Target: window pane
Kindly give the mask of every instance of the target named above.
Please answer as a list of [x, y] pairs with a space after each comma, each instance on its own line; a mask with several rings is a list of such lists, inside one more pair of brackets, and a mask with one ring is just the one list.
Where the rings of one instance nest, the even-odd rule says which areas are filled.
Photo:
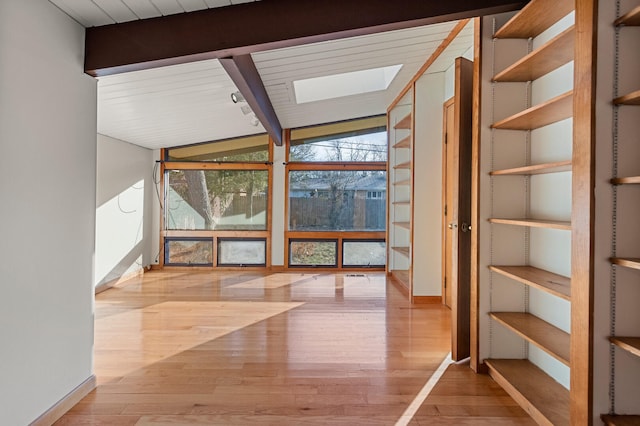
[[166, 173], [168, 185], [165, 207], [165, 219], [166, 229], [173, 230], [265, 230], [267, 226], [268, 170], [170, 170]]
[[307, 240], [290, 240], [289, 253], [289, 266], [337, 266], [337, 241]]
[[238, 138], [176, 148], [171, 148], [166, 151], [166, 161], [210, 161], [233, 162], [264, 162], [269, 161], [269, 140], [268, 135], [258, 135], [242, 138]]
[[382, 162], [387, 161], [387, 134], [385, 129], [376, 129], [372, 133], [370, 128], [367, 133], [357, 132], [350, 132], [337, 135], [318, 137], [292, 141], [290, 151], [290, 161], [325, 162], [365, 162], [369, 161]]
[[383, 267], [386, 262], [386, 245], [384, 241], [343, 241], [343, 266], [377, 267]]
[[213, 265], [213, 243], [212, 239], [171, 239], [167, 238], [165, 241], [165, 264], [170, 265], [210, 266]]
[[262, 266], [266, 265], [266, 240], [224, 239], [218, 238], [218, 265], [236, 265], [240, 266], [247, 265], [257, 265]]
[[386, 224], [386, 172], [382, 171], [290, 171], [289, 176], [289, 229], [301, 231], [384, 231]]

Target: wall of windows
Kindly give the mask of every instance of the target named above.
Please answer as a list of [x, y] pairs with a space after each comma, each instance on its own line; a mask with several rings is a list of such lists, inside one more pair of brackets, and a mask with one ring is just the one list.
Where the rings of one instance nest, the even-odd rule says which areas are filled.
[[262, 267], [346, 269], [351, 268], [365, 268], [384, 269], [386, 258], [387, 146], [386, 117], [382, 116], [287, 131], [284, 146], [274, 148], [266, 134], [168, 149], [163, 150], [162, 177], [163, 205], [161, 243], [163, 265], [211, 268], [226, 267]]
[[272, 148], [267, 134], [163, 150], [164, 160], [162, 170], [162, 183], [164, 193], [162, 238], [163, 264], [169, 266], [229, 267], [262, 267], [269, 266], [272, 170]]
[[287, 265], [292, 268], [310, 267], [353, 268], [383, 268], [385, 264], [385, 244], [387, 175], [386, 171], [387, 149], [386, 116], [292, 130], [287, 141], [287, 159], [286, 174], [287, 194], [285, 244]]

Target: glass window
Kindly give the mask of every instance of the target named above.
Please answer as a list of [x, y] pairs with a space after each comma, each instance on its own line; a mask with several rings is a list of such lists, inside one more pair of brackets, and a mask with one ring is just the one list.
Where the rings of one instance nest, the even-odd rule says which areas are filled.
[[210, 238], [165, 238], [165, 265], [203, 266], [213, 266], [213, 240]]
[[386, 262], [386, 245], [384, 240], [363, 241], [361, 240], [343, 240], [343, 267], [384, 267]]
[[293, 162], [385, 162], [387, 158], [387, 145], [386, 118], [382, 116], [365, 119], [292, 130], [289, 156], [289, 160]]
[[166, 170], [167, 190], [165, 208], [165, 228], [170, 230], [267, 230], [268, 182], [268, 171], [264, 170]]
[[309, 240], [291, 239], [289, 245], [289, 266], [337, 266], [337, 240]]
[[238, 162], [265, 162], [269, 161], [269, 139], [267, 135], [252, 136], [218, 141], [181, 147], [166, 149], [165, 161], [179, 161], [183, 162], [192, 161]]
[[[384, 231], [386, 224], [386, 171], [298, 171], [294, 170], [289, 172], [289, 231]], [[373, 192], [377, 193], [375, 198], [367, 196]]]
[[218, 266], [266, 266], [266, 239], [260, 239], [224, 238], [218, 238]]

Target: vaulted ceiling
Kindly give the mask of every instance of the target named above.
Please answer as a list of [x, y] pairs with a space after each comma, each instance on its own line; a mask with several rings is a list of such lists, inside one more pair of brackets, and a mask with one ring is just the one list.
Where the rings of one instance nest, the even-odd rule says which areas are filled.
[[[459, 21], [449, 21], [353, 36], [344, 35], [314, 42], [285, 43], [282, 47], [256, 48], [244, 55], [254, 66], [268, 105], [264, 106], [251, 85], [244, 85], [243, 70], [232, 79], [220, 60], [228, 61], [222, 53], [210, 57], [169, 58], [169, 62], [158, 63], [142, 62], [133, 64], [135, 71], [111, 73], [98, 78], [98, 132], [116, 138], [151, 149], [190, 144], [265, 132], [265, 127], [256, 121], [247, 106], [251, 105], [271, 135], [275, 129], [263, 113], [271, 108], [278, 126], [292, 128], [386, 113], [388, 105], [424, 63], [451, 33]], [[240, 0], [49, 0], [85, 27], [99, 26], [98, 30], [119, 29], [123, 22], [134, 21], [157, 23], [173, 14], [182, 14], [179, 18], [188, 17], [194, 11], [220, 7], [227, 12], [242, 11], [246, 15], [254, 3]], [[403, 65], [386, 90], [301, 104], [297, 104], [293, 81], [383, 67], [391, 65]], [[473, 42], [473, 30], [471, 22], [461, 31], [431, 70], [439, 73], [447, 69], [456, 57], [461, 55], [471, 47]], [[239, 86], [247, 96], [250, 104], [233, 103], [230, 96]], [[515, 7], [506, 0], [495, 0], [503, 10]], [[238, 22], [238, 31], [253, 31]], [[279, 0], [261, 0], [263, 6]], [[137, 40], [130, 36], [130, 45], [136, 44]], [[450, 0], [455, 2], [470, 3], [465, 0]], [[152, 47], [140, 51], [154, 51]]]

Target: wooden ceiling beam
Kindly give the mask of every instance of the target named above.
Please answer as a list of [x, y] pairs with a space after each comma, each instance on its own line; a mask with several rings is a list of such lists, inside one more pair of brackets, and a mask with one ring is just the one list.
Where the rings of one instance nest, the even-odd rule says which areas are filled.
[[260, 1], [136, 21], [87, 28], [85, 42], [85, 72], [93, 76], [99, 76], [207, 59], [244, 55], [260, 51], [400, 29], [520, 9], [528, 1], [524, 0], [450, 0], [444, 1], [402, 0], [263, 0]]
[[254, 62], [249, 54], [241, 55], [219, 59], [222, 65], [259, 120], [265, 128], [276, 145], [281, 146], [283, 139], [283, 130], [281, 125], [258, 72]]

